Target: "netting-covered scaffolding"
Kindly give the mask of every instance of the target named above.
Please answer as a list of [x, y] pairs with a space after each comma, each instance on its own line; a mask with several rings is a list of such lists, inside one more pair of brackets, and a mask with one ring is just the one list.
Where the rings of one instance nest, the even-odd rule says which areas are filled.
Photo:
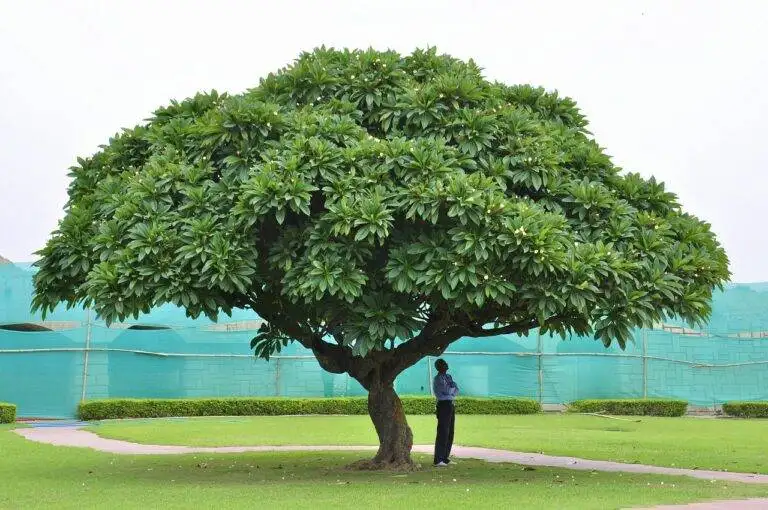
[[[87, 309], [57, 310], [44, 322], [29, 311], [32, 289], [32, 271], [28, 265], [0, 264], [0, 400], [18, 404], [20, 417], [71, 417], [81, 399], [120, 397], [297, 396], [342, 396], [365, 395], [364, 389], [350, 377], [323, 372], [310, 353], [295, 343], [267, 362], [254, 357], [248, 346], [260, 319], [251, 312], [240, 310], [216, 324], [203, 320], [190, 320], [176, 307], [164, 306], [133, 323], [107, 326]], [[453, 344], [445, 356], [464, 394], [478, 396], [514, 396], [534, 398], [544, 403], [564, 403], [580, 398], [668, 397], [685, 399], [694, 405], [713, 406], [729, 400], [763, 400], [768, 398], [768, 284], [734, 285], [715, 297], [713, 318], [705, 330], [691, 330], [674, 323], [635, 332], [634, 338], [624, 351], [614, 346], [607, 349], [593, 339], [576, 337], [565, 340], [531, 333], [528, 337], [507, 336], [479, 339], [463, 339]], [[400, 375], [396, 383], [399, 394], [429, 394], [433, 359], [427, 358]]]

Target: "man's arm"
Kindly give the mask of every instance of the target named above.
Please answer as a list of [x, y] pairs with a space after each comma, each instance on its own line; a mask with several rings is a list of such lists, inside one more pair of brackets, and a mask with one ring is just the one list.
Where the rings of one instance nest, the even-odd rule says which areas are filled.
[[434, 379], [433, 386], [434, 394], [437, 400], [446, 400], [454, 395], [453, 390], [449, 385], [446, 377], [438, 375]]
[[459, 392], [459, 388], [451, 376], [450, 381], [450, 390], [453, 397], [457, 396]]

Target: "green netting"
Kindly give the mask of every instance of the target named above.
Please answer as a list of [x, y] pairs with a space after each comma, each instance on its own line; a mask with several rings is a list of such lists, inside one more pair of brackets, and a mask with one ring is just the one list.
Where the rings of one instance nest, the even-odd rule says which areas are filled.
[[[33, 275], [29, 265], [0, 265], [0, 326], [31, 324], [46, 327], [53, 331], [16, 331], [0, 329], [0, 401], [16, 402], [20, 417], [72, 417], [81, 398], [134, 397], [285, 396], [336, 396], [365, 395], [363, 388], [348, 376], [324, 373], [310, 354], [295, 343], [268, 362], [254, 358], [248, 346], [259, 318], [251, 312], [240, 310], [216, 325], [206, 320], [190, 320], [176, 307], [164, 306], [135, 322], [139, 325], [163, 329], [127, 329], [131, 324], [108, 327], [85, 309], [58, 309], [45, 321], [29, 312]], [[696, 405], [711, 406], [730, 400], [768, 400], [768, 284], [734, 285], [715, 296], [713, 318], [704, 330], [690, 330], [673, 321], [648, 330], [638, 330], [624, 352], [617, 347], [606, 348], [590, 338], [575, 337], [564, 341], [534, 333], [527, 337], [508, 336], [480, 339], [461, 339], [445, 355], [464, 394], [476, 396], [521, 396], [556, 405], [580, 398], [616, 398], [657, 397], [682, 398]], [[429, 394], [433, 359], [425, 359], [401, 374], [396, 383], [400, 394]]]

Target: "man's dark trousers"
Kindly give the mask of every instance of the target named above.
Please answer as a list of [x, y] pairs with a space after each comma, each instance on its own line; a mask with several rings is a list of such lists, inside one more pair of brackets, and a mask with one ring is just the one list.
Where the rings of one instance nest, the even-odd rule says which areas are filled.
[[454, 402], [449, 400], [437, 401], [437, 407], [436, 411], [437, 419], [437, 431], [434, 452], [434, 463], [444, 462], [448, 461], [453, 443], [455, 420], [455, 411]]

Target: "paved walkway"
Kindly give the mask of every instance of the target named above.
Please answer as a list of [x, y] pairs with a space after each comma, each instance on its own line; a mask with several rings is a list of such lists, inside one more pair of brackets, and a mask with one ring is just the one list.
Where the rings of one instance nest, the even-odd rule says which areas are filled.
[[[92, 448], [99, 451], [117, 454], [140, 455], [212, 453], [274, 452], [287, 451], [364, 451], [377, 450], [372, 446], [350, 446], [328, 445], [304, 446], [297, 445], [283, 446], [190, 447], [182, 446], [138, 444], [125, 441], [103, 438], [89, 431], [81, 430], [79, 426], [61, 427], [14, 428], [15, 433], [33, 441], [61, 446]], [[580, 470], [656, 474], [690, 477], [709, 480], [721, 480], [745, 483], [768, 484], [768, 475], [674, 468], [637, 464], [632, 464], [510, 451], [486, 448], [457, 446], [451, 451], [454, 457], [480, 459], [490, 462], [508, 462], [522, 465], [552, 467]], [[656, 510], [671, 509], [711, 510], [752, 509], [768, 509], [768, 499], [739, 500], [676, 506], [656, 507]], [[414, 445], [413, 452], [432, 454], [432, 445]]]

